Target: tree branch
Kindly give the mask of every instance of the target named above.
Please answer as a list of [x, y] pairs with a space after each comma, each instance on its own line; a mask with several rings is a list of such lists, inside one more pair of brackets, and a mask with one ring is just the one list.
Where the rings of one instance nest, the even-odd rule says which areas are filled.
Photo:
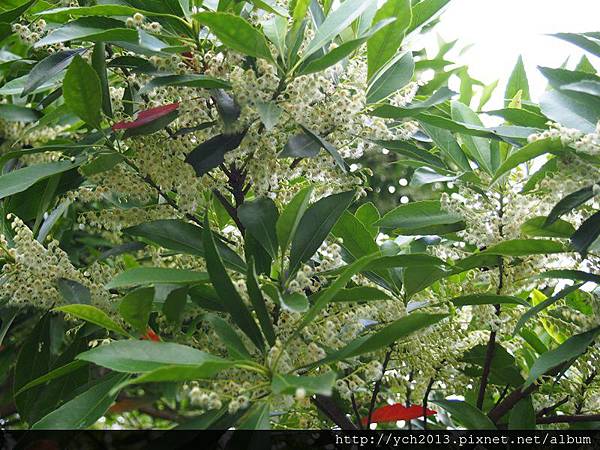
[[374, 409], [377, 397], [381, 388], [382, 381], [386, 371], [388, 365], [391, 358], [391, 355], [393, 351], [393, 347], [390, 347], [385, 356], [384, 361], [382, 365], [382, 374], [380, 378], [376, 381], [371, 398], [367, 422], [367, 428], [370, 428], [372, 414]]
[[495, 423], [496, 423], [506, 414], [521, 400], [525, 398], [538, 389], [538, 385], [533, 384], [524, 390], [521, 390], [521, 387], [518, 388], [506, 397], [500, 404], [495, 407], [488, 413], [488, 417]]
[[537, 424], [543, 424], [566, 423], [570, 423], [593, 422], [600, 422], [600, 414], [596, 414], [592, 415], [560, 415], [545, 417], [539, 417], [535, 420]]
[[567, 395], [567, 396], [562, 399], [554, 404], [548, 407], [546, 407], [540, 410], [536, 415], [536, 417], [540, 418], [546, 415], [547, 414], [552, 412], [562, 405], [566, 403], [569, 399], [571, 397]]
[[339, 408], [338, 406], [332, 398], [321, 395], [316, 395], [312, 400], [319, 410], [325, 414], [328, 418], [343, 430], [357, 430], [357, 428], [346, 416]]

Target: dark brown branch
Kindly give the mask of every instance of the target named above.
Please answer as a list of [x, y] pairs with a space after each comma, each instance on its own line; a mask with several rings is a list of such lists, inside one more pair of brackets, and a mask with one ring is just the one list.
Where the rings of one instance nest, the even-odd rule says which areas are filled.
[[583, 381], [580, 391], [581, 399], [577, 402], [575, 410], [575, 414], [580, 414], [582, 411], [584, 406], [585, 400], [584, 396], [587, 388], [594, 380], [597, 374], [597, 373], [596, 369]]
[[492, 362], [495, 350], [496, 340], [496, 332], [491, 330], [486, 350], [486, 354], [483, 369], [478, 395], [477, 402], [477, 408], [482, 409], [485, 397], [486, 390]]
[[359, 429], [363, 429], [362, 423], [361, 422], [361, 418], [356, 400], [354, 393], [351, 393], [351, 402], [356, 421], [356, 425]]
[[600, 422], [600, 414], [595, 414], [593, 415], [561, 415], [537, 418], [536, 421], [537, 424], [543, 424], [566, 423], [570, 423], [593, 422]]
[[425, 392], [423, 400], [423, 429], [427, 431], [427, 413], [428, 399], [432, 389], [435, 382], [435, 377], [432, 376], [430, 379]]
[[546, 407], [540, 410], [536, 415], [536, 417], [542, 417], [552, 412], [564, 404], [569, 400], [570, 396], [567, 396], [562, 399], [554, 404], [548, 407]]
[[390, 361], [393, 350], [393, 347], [390, 347], [385, 356], [384, 361], [382, 365], [382, 374], [380, 378], [376, 381], [371, 398], [368, 415], [367, 424], [367, 429], [370, 427], [372, 415], [376, 402], [377, 396], [381, 388], [383, 378], [384, 378], [387, 367]]
[[332, 398], [321, 395], [316, 395], [312, 400], [319, 410], [325, 414], [329, 419], [343, 430], [356, 430], [357, 428], [346, 416], [339, 408], [338, 406]]
[[16, 405], [13, 403], [8, 403], [10, 404], [0, 405], [0, 419], [6, 419], [11, 416], [17, 413]]
[[237, 212], [237, 208], [232, 205], [217, 189], [213, 189], [213, 193], [215, 196], [223, 206], [227, 212], [234, 221], [236, 225], [240, 231], [244, 232], [244, 227], [239, 218]]
[[489, 412], [488, 416], [495, 424], [506, 414], [521, 400], [525, 398], [538, 389], [538, 387], [535, 383], [529, 386], [529, 387], [522, 391], [520, 387], [507, 396], [500, 404], [495, 407]]
[[160, 410], [151, 406], [139, 406], [139, 411], [152, 417], [170, 421], [173, 422], [177, 422], [177, 423], [182, 421], [182, 417], [176, 413], [171, 411], [165, 410]]

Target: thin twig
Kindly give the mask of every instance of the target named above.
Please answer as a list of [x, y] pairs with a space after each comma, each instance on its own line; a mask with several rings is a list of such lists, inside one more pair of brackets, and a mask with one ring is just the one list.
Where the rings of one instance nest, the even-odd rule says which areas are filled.
[[390, 347], [385, 356], [384, 361], [382, 365], [382, 374], [380, 378], [376, 381], [371, 398], [368, 415], [367, 424], [367, 429], [370, 427], [371, 423], [372, 414], [374, 409], [377, 397], [381, 388], [382, 382], [393, 351], [393, 347]]
[[545, 417], [537, 418], [536, 421], [537, 424], [543, 424], [566, 423], [570, 423], [593, 422], [600, 422], [600, 414], [596, 414], [592, 415], [560, 415]]

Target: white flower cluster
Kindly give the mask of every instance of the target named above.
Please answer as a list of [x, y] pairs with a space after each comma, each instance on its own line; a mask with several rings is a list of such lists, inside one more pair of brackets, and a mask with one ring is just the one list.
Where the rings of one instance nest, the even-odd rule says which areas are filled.
[[51, 240], [46, 247], [36, 240], [31, 230], [18, 218], [10, 216], [7, 219], [12, 220], [13, 239], [0, 234], [0, 254], [4, 254], [8, 261], [3, 265], [0, 278], [3, 294], [7, 296], [10, 303], [21, 305], [33, 305], [39, 308], [47, 309], [66, 302], [59, 291], [57, 281], [62, 278], [77, 282], [89, 289], [93, 304], [107, 311], [113, 310], [110, 304], [111, 294], [103, 288], [104, 284], [110, 280], [115, 273], [107, 266], [96, 264], [83, 271], [76, 268], [72, 265], [66, 252], [61, 249], [57, 241]]

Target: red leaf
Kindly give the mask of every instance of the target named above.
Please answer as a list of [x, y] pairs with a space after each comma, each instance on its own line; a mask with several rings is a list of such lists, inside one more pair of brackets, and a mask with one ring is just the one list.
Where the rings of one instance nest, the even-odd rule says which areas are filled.
[[148, 327], [146, 333], [140, 338], [143, 340], [148, 340], [156, 342], [160, 342], [161, 340], [160, 336], [155, 332], [152, 328]]
[[[371, 418], [371, 423], [376, 423], [395, 422], [401, 420], [412, 420], [423, 416], [423, 407], [419, 405], [411, 405], [409, 408], [399, 403], [396, 404], [384, 406], [373, 411]], [[436, 411], [430, 409], [426, 409], [426, 416], [436, 415]], [[368, 417], [364, 417], [362, 420], [363, 425], [368, 423]]]
[[178, 109], [180, 105], [179, 103], [175, 103], [171, 104], [165, 105], [138, 112], [136, 120], [132, 121], [123, 121], [116, 123], [111, 127], [113, 131], [124, 129], [136, 128], [149, 123], [162, 117]]

